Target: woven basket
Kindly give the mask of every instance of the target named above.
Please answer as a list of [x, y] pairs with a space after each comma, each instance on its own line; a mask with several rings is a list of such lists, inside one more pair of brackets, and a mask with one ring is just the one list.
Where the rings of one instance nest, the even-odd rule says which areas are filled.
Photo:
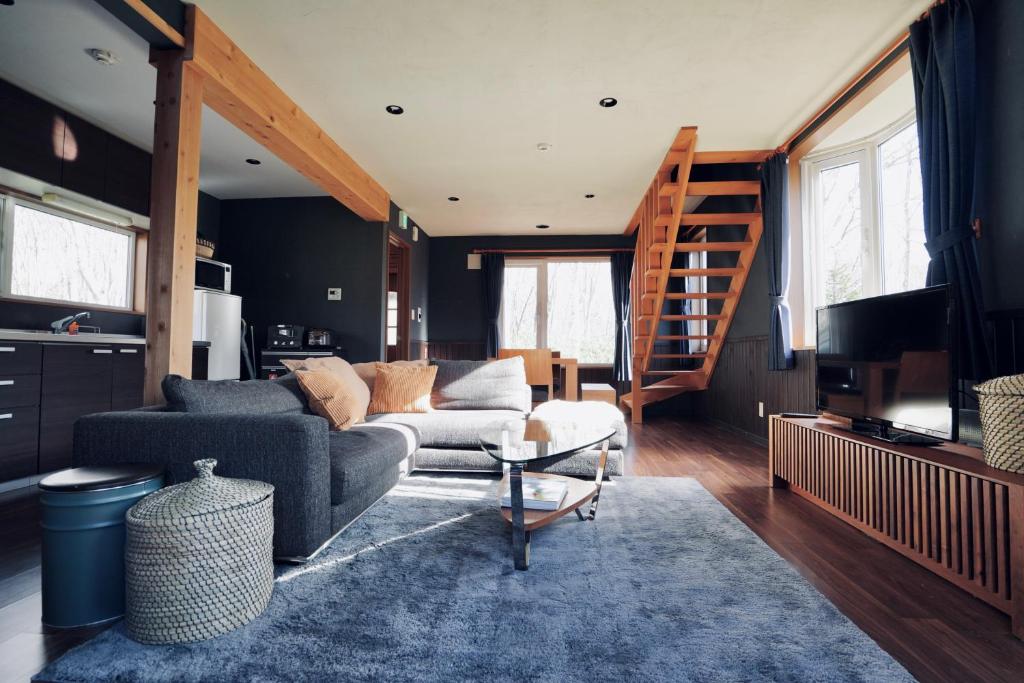
[[191, 481], [158, 491], [137, 503], [127, 512], [126, 569], [126, 622], [129, 635], [137, 641], [152, 644], [184, 643], [208, 639], [228, 632], [251, 621], [267, 607], [273, 588], [273, 486], [261, 482], [218, 477], [212, 473], [217, 460], [199, 460], [194, 463], [199, 475]]
[[979, 396], [984, 459], [989, 465], [1001, 469], [1024, 474], [1024, 374], [997, 378], [976, 386], [975, 390]]

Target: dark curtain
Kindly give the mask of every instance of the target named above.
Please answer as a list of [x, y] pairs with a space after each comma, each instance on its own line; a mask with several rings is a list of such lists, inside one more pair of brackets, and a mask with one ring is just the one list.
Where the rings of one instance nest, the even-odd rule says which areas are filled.
[[486, 352], [488, 358], [496, 358], [500, 347], [500, 340], [499, 319], [504, 276], [505, 258], [503, 254], [483, 254], [481, 260], [481, 267], [483, 282], [483, 296], [486, 333]]
[[630, 283], [634, 257], [633, 252], [616, 252], [611, 255], [611, 270], [613, 301], [615, 309], [615, 353], [613, 371], [615, 380], [621, 382], [632, 381], [632, 338], [630, 304]]
[[910, 26], [910, 52], [915, 92], [923, 186], [925, 239], [930, 261], [927, 277], [927, 286], [949, 284], [955, 298], [960, 321], [961, 377], [982, 381], [991, 376], [992, 360], [986, 333], [985, 316], [972, 221], [975, 215], [975, 103], [976, 77], [974, 12], [971, 0], [950, 0], [932, 8], [928, 16]]
[[794, 365], [794, 358], [792, 349], [790, 312], [787, 301], [787, 292], [789, 283], [790, 233], [788, 210], [788, 155], [780, 152], [767, 158], [761, 166], [761, 183], [764, 244], [768, 277], [768, 291], [770, 303], [768, 370], [790, 370]]

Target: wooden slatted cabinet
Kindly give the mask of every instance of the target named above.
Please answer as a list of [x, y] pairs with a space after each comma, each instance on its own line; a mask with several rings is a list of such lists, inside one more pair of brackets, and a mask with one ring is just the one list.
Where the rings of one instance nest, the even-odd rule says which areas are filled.
[[800, 419], [771, 416], [769, 431], [769, 484], [775, 488], [787, 488], [1012, 617], [1013, 634], [1024, 640], [1024, 476], [986, 466], [978, 449], [955, 445], [932, 448], [889, 444], [841, 430], [836, 423], [823, 419]]

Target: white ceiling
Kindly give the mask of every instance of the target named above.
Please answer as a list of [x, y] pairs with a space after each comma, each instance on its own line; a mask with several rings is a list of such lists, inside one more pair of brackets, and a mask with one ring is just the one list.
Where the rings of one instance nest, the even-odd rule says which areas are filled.
[[[196, 3], [393, 196], [430, 235], [535, 233], [535, 223], [551, 224], [546, 234], [621, 232], [680, 125], [699, 125], [700, 150], [773, 148], [930, 4], [928, 0], [455, 0], [200, 0]], [[153, 71], [146, 63], [146, 46], [94, 3], [84, 0], [21, 0], [13, 7], [0, 7], [0, 75], [47, 97], [103, 127], [148, 148], [151, 140]], [[202, 189], [222, 198], [324, 194], [209, 111], [204, 119]], [[104, 69], [81, 54], [86, 47], [106, 47], [121, 53], [122, 64]], [[387, 104], [401, 104], [407, 112], [398, 118], [383, 112]], [[596, 101], [608, 95], [619, 99], [617, 108], [599, 108]], [[265, 161], [259, 168], [241, 163], [249, 155]], [[535, 150], [540, 141], [553, 145], [547, 153]]]
[[[148, 44], [92, 0], [20, 0], [13, 6], [0, 6], [0, 77], [12, 82], [147, 150], [152, 149], [155, 70], [148, 62]], [[208, 108], [204, 108], [200, 188], [222, 199], [237, 198], [321, 195], [325, 193]], [[109, 68], [94, 61], [83, 51], [95, 47], [112, 50], [121, 60]], [[257, 158], [263, 163], [259, 166], [245, 164], [245, 158]]]

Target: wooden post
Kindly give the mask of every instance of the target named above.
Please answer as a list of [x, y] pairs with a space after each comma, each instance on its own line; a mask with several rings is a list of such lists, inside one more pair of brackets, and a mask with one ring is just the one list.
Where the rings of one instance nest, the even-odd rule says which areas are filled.
[[147, 280], [145, 405], [164, 403], [160, 385], [164, 377], [171, 373], [190, 377], [192, 369], [192, 321], [199, 180], [203, 77], [181, 50], [153, 50], [149, 59], [157, 69]]

